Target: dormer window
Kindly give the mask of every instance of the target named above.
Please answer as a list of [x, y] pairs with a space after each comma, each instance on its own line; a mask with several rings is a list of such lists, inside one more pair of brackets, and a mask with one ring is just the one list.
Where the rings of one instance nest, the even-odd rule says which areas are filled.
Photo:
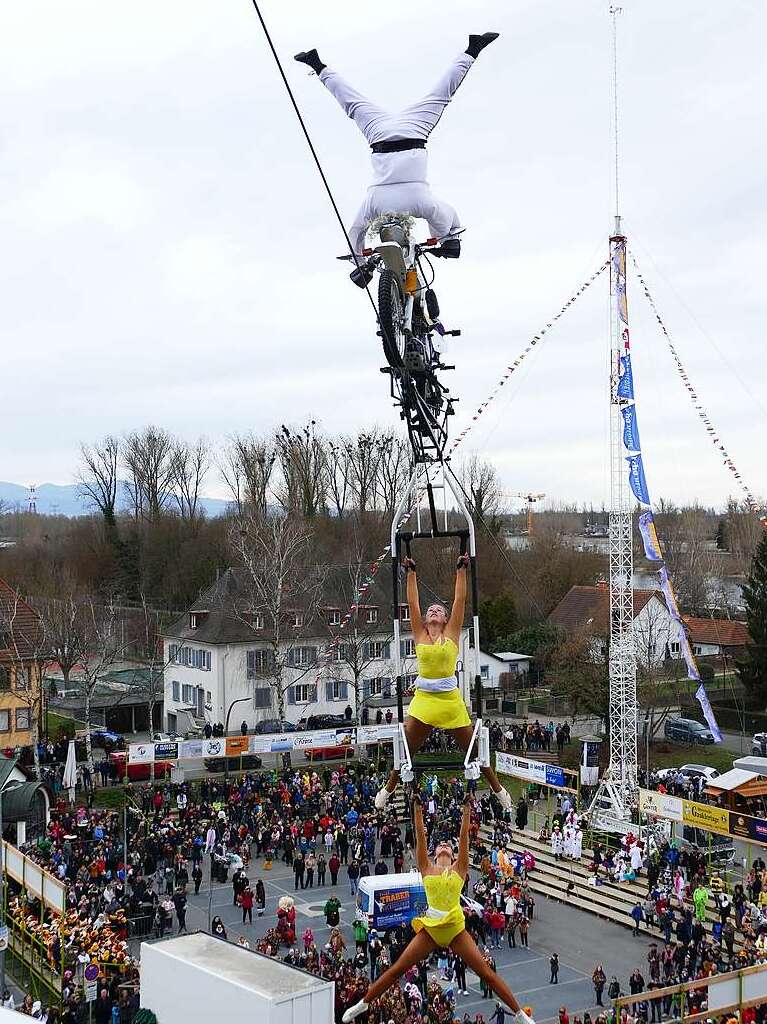
[[194, 630], [200, 627], [208, 616], [208, 610], [198, 610], [189, 612], [189, 628]]
[[366, 622], [369, 624], [376, 624], [378, 621], [378, 607], [367, 607], [365, 611], [366, 613]]
[[293, 612], [292, 617], [292, 625], [294, 629], [301, 628], [304, 624], [304, 612]]
[[329, 625], [340, 625], [341, 621], [341, 613], [339, 609], [327, 609], [327, 621]]
[[253, 617], [253, 628], [256, 630], [263, 630], [264, 626], [264, 613], [255, 613]]
[[405, 604], [400, 605], [400, 621], [410, 622], [410, 610], [409, 606], [406, 602]]
[[189, 612], [189, 629], [196, 629], [198, 624], [198, 618], [197, 613], [193, 612]]

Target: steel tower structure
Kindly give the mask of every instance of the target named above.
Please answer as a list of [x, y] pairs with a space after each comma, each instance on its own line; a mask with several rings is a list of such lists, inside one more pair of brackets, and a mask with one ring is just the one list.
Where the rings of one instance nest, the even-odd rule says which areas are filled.
[[627, 372], [630, 343], [626, 281], [626, 238], [622, 231], [619, 200], [617, 42], [617, 18], [621, 8], [612, 7], [613, 29], [613, 96], [615, 179], [615, 221], [610, 243], [610, 362], [609, 385], [610, 417], [610, 480], [611, 500], [609, 518], [609, 638], [608, 661], [609, 687], [609, 764], [600, 782], [592, 807], [594, 818], [630, 820], [632, 807], [636, 802], [638, 787], [638, 761], [637, 750], [638, 710], [636, 676], [636, 650], [634, 637], [632, 511], [623, 435], [622, 409], [627, 402], [619, 386], [622, 373]]

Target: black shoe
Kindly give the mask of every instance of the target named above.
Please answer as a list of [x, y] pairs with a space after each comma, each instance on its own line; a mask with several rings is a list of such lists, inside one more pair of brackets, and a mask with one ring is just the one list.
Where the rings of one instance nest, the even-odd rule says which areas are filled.
[[318, 75], [326, 66], [321, 60], [316, 49], [311, 50], [299, 53], [294, 56], [294, 60], [307, 65]]
[[456, 259], [460, 257], [461, 249], [461, 240], [458, 238], [448, 238], [441, 244], [439, 248], [432, 250], [431, 255], [447, 258]]
[[489, 32], [480, 35], [472, 33], [469, 37], [469, 44], [465, 52], [469, 55], [476, 59], [482, 50], [499, 37], [499, 33]]

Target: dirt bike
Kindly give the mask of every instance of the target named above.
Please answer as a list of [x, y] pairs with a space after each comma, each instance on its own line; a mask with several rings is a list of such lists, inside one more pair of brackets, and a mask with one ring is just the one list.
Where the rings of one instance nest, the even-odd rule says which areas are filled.
[[[350, 275], [355, 284], [365, 288], [379, 272], [378, 292], [379, 334], [388, 366], [381, 372], [390, 373], [393, 397], [400, 403], [417, 457], [442, 451], [447, 437], [446, 417], [453, 414], [453, 402], [448, 390], [437, 378], [437, 370], [453, 369], [442, 362], [441, 338], [461, 336], [460, 330], [446, 330], [440, 320], [439, 302], [432, 286], [435, 274], [429, 256], [455, 255], [449, 248], [434, 238], [418, 244], [411, 238], [412, 218], [397, 215], [382, 218], [371, 226], [371, 231], [378, 234], [380, 243], [363, 251], [363, 260]], [[432, 274], [427, 281], [427, 270]]]

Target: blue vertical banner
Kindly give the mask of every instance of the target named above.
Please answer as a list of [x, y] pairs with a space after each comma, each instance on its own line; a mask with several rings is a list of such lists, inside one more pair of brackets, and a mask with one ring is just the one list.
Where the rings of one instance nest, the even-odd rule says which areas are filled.
[[669, 613], [675, 621], [681, 622], [681, 615], [671, 581], [666, 566], [662, 565], [658, 572], [661, 587]]
[[638, 425], [636, 411], [636, 405], [632, 403], [623, 407], [621, 411], [624, 423], [623, 436], [623, 442], [626, 449], [631, 452], [639, 452], [641, 447], [639, 436]]
[[641, 454], [626, 457], [629, 465], [629, 481], [631, 489], [637, 500], [646, 505], [650, 505], [650, 502]]
[[634, 399], [633, 374], [630, 354], [626, 352], [626, 355], [620, 357], [620, 363], [619, 378], [616, 390], [617, 397], [627, 399]]
[[640, 514], [638, 522], [639, 528], [643, 543], [646, 558], [651, 561], [662, 561], [662, 554], [659, 540], [654, 522], [652, 511], [647, 511]]
[[687, 666], [688, 672], [688, 678], [700, 682], [701, 679], [694, 654], [690, 646], [689, 641], [684, 623], [680, 620], [678, 633], [680, 649]]
[[707, 723], [717, 743], [722, 743], [722, 735], [717, 722], [711, 705], [703, 683], [701, 683], [697, 690], [695, 695], [701, 706], [702, 712]]

